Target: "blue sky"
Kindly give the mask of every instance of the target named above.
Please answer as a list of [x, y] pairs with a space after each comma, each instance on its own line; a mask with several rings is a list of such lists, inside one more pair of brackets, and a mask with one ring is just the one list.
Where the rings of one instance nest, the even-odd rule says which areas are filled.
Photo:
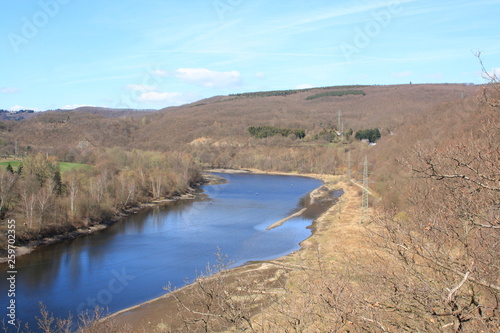
[[357, 84], [448, 83], [484, 83], [478, 61], [472, 53], [481, 51], [488, 71], [500, 73], [500, 0], [383, 0], [379, 1], [293, 0], [284, 1], [242, 0], [198, 0], [180, 1], [158, 0], [11, 0], [2, 2], [0, 14], [0, 108], [12, 110], [23, 108], [42, 110], [88, 105], [123, 108], [154, 109], [196, 101], [207, 97], [242, 92]]

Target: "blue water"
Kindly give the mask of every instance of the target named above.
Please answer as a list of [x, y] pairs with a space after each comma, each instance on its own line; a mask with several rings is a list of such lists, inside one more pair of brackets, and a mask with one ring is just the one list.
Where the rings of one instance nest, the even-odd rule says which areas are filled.
[[[233, 267], [249, 261], [274, 259], [299, 249], [299, 243], [310, 236], [311, 231], [307, 228], [313, 220], [300, 217], [291, 219], [281, 227], [266, 231], [268, 226], [300, 209], [301, 200], [307, 193], [320, 186], [321, 182], [315, 179], [303, 177], [247, 174], [217, 174], [229, 180], [227, 184], [202, 186], [207, 198], [177, 202], [140, 212], [98, 233], [40, 249], [28, 255], [17, 258], [16, 303], [16, 315], [24, 322], [29, 322], [32, 329], [36, 327], [34, 317], [39, 315], [39, 304], [40, 300], [56, 317], [67, 317], [70, 312], [73, 316], [80, 311], [92, 309], [97, 305], [107, 308], [112, 313], [165, 294], [163, 287], [170, 283], [175, 287], [181, 287], [205, 270], [207, 263], [215, 264], [218, 249], [234, 262]], [[7, 293], [6, 272], [0, 287], [2, 319], [6, 321]], [[8, 269], [5, 264], [0, 264], [0, 270], [5, 273]]]

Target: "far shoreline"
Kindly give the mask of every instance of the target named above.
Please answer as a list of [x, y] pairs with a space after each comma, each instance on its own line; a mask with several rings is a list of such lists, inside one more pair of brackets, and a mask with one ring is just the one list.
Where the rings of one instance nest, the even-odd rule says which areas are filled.
[[[83, 227], [60, 234], [55, 234], [52, 236], [29, 241], [20, 245], [16, 245], [16, 257], [26, 255], [43, 247], [61, 243], [65, 241], [72, 240], [80, 237], [87, 236], [106, 229], [115, 224], [121, 222], [128, 217], [150, 208], [165, 205], [169, 203], [184, 200], [193, 200], [197, 198], [198, 192], [202, 185], [210, 184], [214, 180], [209, 177], [204, 177], [202, 182], [188, 188], [186, 192], [169, 198], [163, 198], [142, 202], [116, 213], [110, 218], [100, 221], [100, 222], [88, 227]], [[0, 264], [6, 263], [8, 260], [7, 253], [0, 253]]]

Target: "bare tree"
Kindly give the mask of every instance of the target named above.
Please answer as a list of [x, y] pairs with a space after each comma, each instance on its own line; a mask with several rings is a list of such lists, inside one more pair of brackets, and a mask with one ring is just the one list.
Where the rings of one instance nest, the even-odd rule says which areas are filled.
[[[481, 120], [479, 126], [460, 136], [454, 133], [434, 147], [418, 147], [404, 162], [409, 172], [407, 203], [403, 211], [388, 209], [376, 220], [386, 230], [383, 234], [384, 244], [400, 263], [397, 278], [385, 277], [386, 284], [393, 286], [392, 296], [387, 298], [383, 308], [399, 313], [399, 329], [410, 330], [466, 332], [493, 331], [500, 326], [500, 214], [500, 169], [498, 107], [492, 102], [497, 95], [487, 93], [488, 98], [481, 112], [473, 115]], [[494, 81], [492, 88], [497, 89], [498, 82]]]
[[18, 176], [10, 172], [0, 172], [0, 217], [3, 217], [9, 207], [10, 202], [13, 195], [13, 193]]
[[35, 214], [36, 202], [36, 193], [33, 188], [33, 184], [29, 182], [23, 182], [24, 186], [21, 186], [21, 193], [20, 193], [22, 205], [22, 210], [24, 211], [24, 215], [26, 219], [26, 225], [30, 228], [32, 228]]
[[[274, 295], [260, 288], [257, 281], [263, 277], [259, 273], [238, 275], [233, 272], [229, 273], [226, 268], [232, 263], [219, 252], [217, 256], [217, 264], [213, 266], [208, 265], [204, 273], [200, 274], [189, 288], [171, 293], [178, 303], [178, 314], [183, 324], [181, 331], [196, 332], [210, 332], [219, 331], [230, 328], [239, 332], [248, 331], [255, 332], [260, 331], [252, 320], [252, 316], [260, 311], [264, 301], [270, 303], [275, 299]], [[166, 290], [173, 291], [171, 287], [167, 285]]]
[[76, 173], [72, 173], [70, 176], [68, 184], [68, 190], [70, 201], [70, 211], [73, 218], [75, 217], [76, 211], [76, 201], [77, 195], [80, 189], [80, 186], [78, 178]]
[[150, 176], [151, 191], [154, 199], [157, 199], [161, 197], [164, 180], [164, 175], [160, 170], [156, 169], [151, 171]]

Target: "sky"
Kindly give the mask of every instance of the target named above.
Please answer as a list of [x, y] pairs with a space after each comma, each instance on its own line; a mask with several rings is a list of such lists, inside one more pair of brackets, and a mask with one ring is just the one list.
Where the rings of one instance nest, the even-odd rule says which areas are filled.
[[481, 66], [474, 54], [480, 51], [487, 71], [500, 74], [500, 0], [343, 0], [290, 0], [284, 1], [236, 0], [0, 0], [0, 100], [0, 109], [13, 110], [25, 109], [42, 110], [72, 108], [86, 105], [116, 108], [155, 109], [188, 103], [213, 96], [247, 92], [358, 84], [457, 83], [486, 83], [481, 73]]

